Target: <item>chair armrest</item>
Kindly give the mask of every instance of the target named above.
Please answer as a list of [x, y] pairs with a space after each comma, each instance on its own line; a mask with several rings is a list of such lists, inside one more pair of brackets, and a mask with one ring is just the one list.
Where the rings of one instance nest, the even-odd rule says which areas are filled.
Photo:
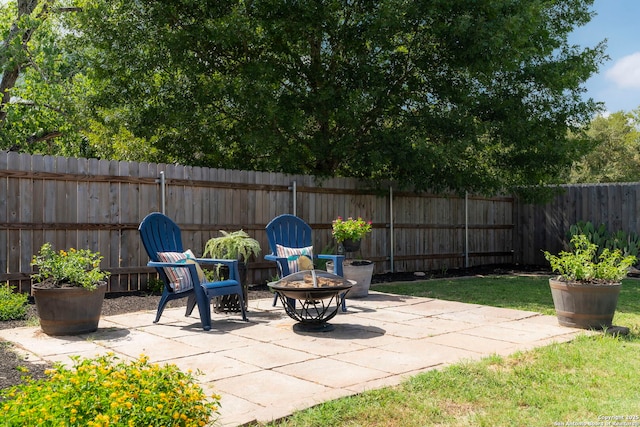
[[279, 267], [279, 273], [283, 277], [284, 277], [290, 274], [289, 273], [288, 261], [286, 257], [279, 257], [274, 254], [264, 255], [264, 259], [269, 261], [273, 261], [277, 263]]
[[345, 257], [344, 255], [323, 254], [320, 254], [316, 256], [321, 259], [327, 259], [335, 261], [333, 262], [338, 262], [342, 263], [344, 261]]
[[190, 264], [183, 262], [176, 262], [178, 263], [170, 262], [157, 262], [151, 261], [146, 264], [150, 267], [163, 268], [173, 267], [178, 268], [182, 267], [183, 268], [188, 268]]
[[239, 262], [238, 260], [221, 259], [205, 258], [197, 258], [194, 260], [201, 264], [221, 264], [231, 268], [234, 264], [237, 266]]
[[278, 262], [282, 261], [286, 261], [286, 258], [282, 257], [279, 257], [274, 254], [267, 254], [269, 255], [265, 255], [264, 258], [265, 260]]
[[319, 254], [317, 257], [320, 259], [325, 259], [333, 261], [334, 267], [334, 274], [335, 274], [342, 277], [343, 275], [343, 264], [345, 257], [344, 255]]
[[229, 280], [235, 280], [240, 282], [240, 277], [238, 268], [239, 262], [237, 259], [232, 260], [228, 259], [201, 258], [197, 258], [196, 261], [201, 264], [217, 264], [225, 266], [229, 269], [230, 275]]
[[155, 262], [151, 261], [146, 264], [150, 267], [161, 268], [187, 268], [189, 271], [191, 276], [195, 283], [199, 283], [198, 275], [195, 264], [191, 263], [179, 262], [175, 263], [171, 262]]

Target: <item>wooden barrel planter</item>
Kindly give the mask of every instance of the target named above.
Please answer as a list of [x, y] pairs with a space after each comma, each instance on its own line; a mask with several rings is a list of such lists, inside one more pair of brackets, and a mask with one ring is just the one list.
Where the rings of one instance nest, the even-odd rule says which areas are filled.
[[56, 336], [67, 335], [75, 335], [93, 332], [97, 330], [107, 286], [106, 282], [101, 282], [95, 290], [90, 290], [80, 287], [68, 287], [54, 288], [36, 285], [32, 285], [32, 293], [34, 297], [41, 328], [48, 335]]
[[565, 326], [586, 329], [602, 329], [611, 327], [621, 287], [621, 283], [598, 285], [566, 282], [550, 278], [549, 282], [557, 317], [560, 325]]

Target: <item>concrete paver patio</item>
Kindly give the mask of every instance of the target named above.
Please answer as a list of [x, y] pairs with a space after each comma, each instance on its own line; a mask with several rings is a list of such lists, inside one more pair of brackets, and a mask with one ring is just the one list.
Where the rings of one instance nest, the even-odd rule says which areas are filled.
[[152, 324], [156, 312], [146, 311], [102, 318], [96, 333], [73, 337], [48, 337], [37, 327], [0, 330], [0, 338], [13, 342], [31, 358], [70, 363], [69, 355], [91, 357], [111, 351], [123, 359], [134, 359], [145, 353], [152, 362], [177, 364], [182, 370], [202, 371], [198, 379], [208, 393], [217, 393], [222, 396], [220, 425], [237, 426], [253, 421], [270, 421], [322, 402], [372, 389], [398, 384], [411, 375], [466, 360], [476, 360], [494, 354], [504, 355], [556, 342], [566, 342], [585, 331], [559, 326], [555, 317], [528, 312], [432, 299], [391, 295], [372, 292], [364, 299], [349, 299], [348, 312], [337, 315], [329, 322], [336, 327], [332, 332], [302, 333], [294, 330], [295, 321], [287, 317], [282, 306], [272, 307], [272, 299], [252, 300], [249, 304], [249, 323], [242, 322], [237, 314], [212, 314], [212, 330], [203, 332], [196, 312], [190, 317], [184, 317], [184, 307], [166, 309], [159, 324]]

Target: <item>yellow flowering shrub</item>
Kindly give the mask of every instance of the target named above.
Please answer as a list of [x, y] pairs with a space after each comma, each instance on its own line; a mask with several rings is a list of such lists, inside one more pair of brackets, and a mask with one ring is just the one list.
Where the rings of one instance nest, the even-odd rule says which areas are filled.
[[110, 272], [100, 270], [100, 263], [103, 258], [100, 253], [85, 249], [78, 250], [72, 247], [67, 251], [63, 250], [55, 251], [50, 243], [44, 243], [38, 254], [33, 255], [31, 265], [37, 267], [37, 272], [31, 275], [36, 282], [50, 281], [55, 287], [59, 287], [65, 283], [72, 286], [79, 286], [91, 290], [96, 289], [98, 283], [109, 278]]
[[46, 372], [47, 378], [39, 380], [27, 379], [25, 383], [0, 391], [3, 426], [86, 426], [90, 427], [121, 426], [171, 426], [192, 427], [209, 425], [219, 413], [220, 396], [214, 395], [207, 398], [200, 386], [196, 384], [192, 374], [180, 371], [177, 366], [169, 364], [161, 365], [150, 363], [145, 355], [132, 362], [119, 362], [112, 353], [95, 359], [81, 359], [75, 356], [73, 367], [69, 369], [60, 364]]

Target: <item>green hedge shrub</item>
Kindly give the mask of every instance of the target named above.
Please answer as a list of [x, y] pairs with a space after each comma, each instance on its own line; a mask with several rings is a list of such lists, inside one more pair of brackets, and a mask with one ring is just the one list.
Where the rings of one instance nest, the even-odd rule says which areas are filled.
[[23, 319], [26, 317], [28, 296], [26, 294], [14, 292], [14, 287], [10, 287], [7, 283], [0, 284], [0, 321], [15, 320]]

